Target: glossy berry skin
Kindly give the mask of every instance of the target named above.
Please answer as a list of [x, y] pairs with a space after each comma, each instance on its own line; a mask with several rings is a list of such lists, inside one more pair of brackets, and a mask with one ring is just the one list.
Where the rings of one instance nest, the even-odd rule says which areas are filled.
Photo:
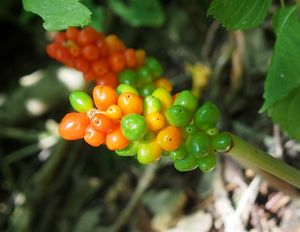
[[115, 90], [117, 87], [119, 83], [117, 77], [114, 73], [109, 71], [110, 72], [108, 72], [103, 75], [99, 77], [96, 77], [95, 79], [97, 84], [101, 86], [110, 87]]
[[173, 99], [170, 93], [164, 88], [158, 88], [152, 93], [152, 97], [153, 96], [159, 99], [162, 105], [163, 110], [165, 110], [170, 107], [171, 107], [173, 103]]
[[146, 134], [147, 130], [147, 125], [143, 116], [138, 114], [132, 113], [127, 115], [126, 115], [122, 118], [121, 123], [121, 128], [122, 132], [127, 139], [131, 141], [135, 141], [140, 139]]
[[121, 109], [120, 106], [116, 105], [112, 105], [106, 110], [105, 115], [114, 120], [120, 120], [122, 118], [123, 114]]
[[122, 110], [122, 111], [124, 115], [133, 113], [137, 114], [141, 114], [143, 111], [143, 103], [142, 99], [138, 96], [134, 94], [130, 93], [122, 93], [118, 98], [118, 104]]
[[189, 113], [182, 107], [178, 105], [173, 105], [173, 106], [169, 108], [166, 110], [165, 115], [167, 122], [171, 125], [178, 127], [183, 127], [187, 125], [188, 124], [191, 117]]
[[153, 57], [149, 57], [146, 59], [145, 66], [148, 67], [150, 69], [151, 73], [154, 78], [158, 78], [162, 76], [163, 70], [162, 66], [161, 65], [158, 60]]
[[204, 157], [200, 158], [198, 161], [198, 165], [199, 169], [203, 172], [209, 172], [213, 170], [215, 168], [217, 160], [216, 159], [216, 154], [215, 156], [214, 152], [210, 152], [209, 154]]
[[173, 126], [169, 126], [165, 128], [161, 130], [160, 130], [156, 138], [157, 142], [163, 150], [170, 151], [175, 150], [180, 146], [181, 142], [181, 136], [180, 132], [178, 128]]
[[190, 171], [196, 169], [198, 166], [197, 159], [191, 154], [187, 152], [185, 157], [181, 159], [178, 159], [174, 160], [174, 165], [175, 169], [181, 172]]
[[106, 138], [106, 142], [105, 142], [108, 149], [113, 150], [118, 150], [123, 149], [128, 146], [130, 142], [126, 138], [123, 134], [120, 127], [118, 127], [118, 128], [114, 130], [108, 134], [107, 134]]
[[212, 138], [212, 145], [213, 149], [219, 152], [224, 152], [228, 151], [231, 147], [232, 143], [232, 139], [230, 135], [231, 134], [229, 134], [225, 132], [221, 132]]
[[158, 88], [164, 88], [169, 92], [171, 92], [173, 88], [173, 86], [169, 80], [165, 78], [159, 78], [161, 79], [157, 79], [155, 82], [155, 86]]
[[183, 159], [187, 154], [187, 152], [184, 144], [181, 144], [180, 147], [175, 150], [170, 151], [169, 154], [171, 158], [173, 161], [176, 160]]
[[120, 156], [133, 156], [137, 154], [139, 143], [137, 142], [130, 142], [129, 145], [124, 148], [119, 150], [115, 150], [116, 154]]
[[102, 133], [104, 133], [106, 134], [110, 132], [114, 129], [115, 129], [116, 125], [112, 119], [105, 115], [101, 113], [95, 113], [91, 118], [91, 124], [93, 125], [94, 129]]
[[85, 130], [88, 125], [89, 125], [90, 121], [86, 114], [84, 113], [79, 113], [73, 112], [65, 115], [58, 127], [58, 131], [62, 138], [68, 140], [75, 140], [83, 138], [85, 134]]
[[108, 63], [110, 67], [110, 68], [113, 72], [117, 73], [121, 71], [125, 68], [126, 63], [125, 58], [122, 53], [117, 52], [112, 54], [111, 54], [108, 59]]
[[146, 97], [145, 98], [143, 104], [143, 114], [146, 115], [156, 112], [158, 112], [162, 109], [162, 105], [159, 99], [153, 96], [148, 96]]
[[206, 129], [216, 127], [220, 117], [220, 113], [218, 109], [215, 105], [210, 102], [207, 102], [199, 108], [196, 112], [194, 116], [195, 125], [200, 129]]
[[133, 86], [135, 86], [137, 81], [137, 74], [134, 70], [130, 69], [126, 69], [124, 70], [118, 74], [118, 77], [120, 84], [127, 84]]
[[86, 112], [93, 108], [93, 102], [90, 96], [84, 92], [80, 91], [72, 91], [69, 96], [69, 100], [72, 107], [75, 111], [80, 112]]
[[147, 133], [143, 136], [144, 137], [137, 142], [141, 143], [149, 143], [155, 139], [156, 137], [155, 133], [151, 131], [147, 131]]
[[139, 88], [139, 94], [144, 97], [149, 96], [150, 96], [155, 89], [156, 88], [154, 84], [152, 83], [148, 83], [146, 84], [145, 84]]
[[149, 114], [145, 116], [145, 120], [149, 129], [149, 130], [153, 131], [157, 131], [163, 128], [165, 124], [165, 119], [163, 115], [159, 112], [155, 112], [150, 114]]
[[174, 101], [174, 105], [178, 105], [183, 107], [184, 108], [192, 114], [195, 112], [198, 106], [198, 101], [196, 97], [195, 97], [191, 91], [185, 90], [181, 92], [176, 96], [176, 97]]
[[138, 147], [137, 157], [138, 161], [142, 164], [149, 164], [154, 162], [158, 160], [161, 156], [162, 150], [161, 148], [156, 141], [157, 140], [154, 140], [148, 143], [141, 143]]
[[94, 128], [91, 124], [86, 128], [84, 138], [85, 142], [92, 146], [97, 147], [104, 143], [105, 141], [106, 134], [104, 133], [102, 133], [94, 129]]
[[140, 84], [151, 83], [153, 80], [152, 74], [150, 69], [145, 66], [141, 67], [137, 70], [138, 81]]
[[138, 96], [139, 95], [137, 90], [131, 85], [127, 84], [120, 84], [117, 88], [117, 94], [119, 95], [123, 93], [131, 93]]
[[110, 106], [117, 103], [117, 94], [115, 90], [111, 87], [107, 86], [103, 86], [97, 85], [93, 90], [93, 96], [94, 102], [97, 108], [104, 111]]
[[203, 157], [207, 155], [211, 149], [211, 141], [208, 135], [207, 135], [203, 132], [198, 132], [189, 136], [186, 142], [186, 146], [187, 152], [193, 155], [198, 158]]

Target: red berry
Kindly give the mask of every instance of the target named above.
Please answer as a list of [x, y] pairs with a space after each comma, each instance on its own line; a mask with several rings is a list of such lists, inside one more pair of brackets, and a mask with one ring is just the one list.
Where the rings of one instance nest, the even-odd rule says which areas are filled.
[[78, 68], [78, 70], [83, 72], [86, 73], [90, 70], [90, 66], [89, 62], [80, 56], [76, 58], [75, 57], [74, 65], [77, 70]]
[[107, 61], [104, 59], [99, 59], [97, 60], [92, 63], [92, 67], [93, 71], [96, 75], [101, 76], [108, 72], [109, 69]]
[[90, 61], [92, 61], [96, 60], [99, 57], [100, 53], [99, 55], [99, 50], [97, 46], [90, 44], [88, 45], [84, 45], [86, 46], [82, 47], [82, 56], [86, 59]]

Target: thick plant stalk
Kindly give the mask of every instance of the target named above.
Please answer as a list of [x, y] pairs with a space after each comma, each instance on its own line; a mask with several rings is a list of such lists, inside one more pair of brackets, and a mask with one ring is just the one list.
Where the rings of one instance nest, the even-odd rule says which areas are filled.
[[250, 144], [235, 135], [231, 134], [232, 140], [232, 146], [225, 154], [229, 155], [242, 163], [254, 168], [258, 168], [279, 178], [300, 189], [300, 171], [293, 167], [273, 157], [265, 152]]

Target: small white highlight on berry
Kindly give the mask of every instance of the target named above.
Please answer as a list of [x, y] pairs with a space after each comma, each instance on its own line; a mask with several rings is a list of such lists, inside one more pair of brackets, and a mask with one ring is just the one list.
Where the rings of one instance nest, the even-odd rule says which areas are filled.
[[80, 72], [74, 69], [63, 67], [57, 70], [57, 77], [59, 81], [63, 83], [69, 90], [74, 90], [83, 89], [85, 81], [84, 80], [82, 72]]
[[38, 99], [30, 99], [25, 102], [25, 106], [28, 112], [33, 116], [37, 116], [41, 115], [46, 112], [47, 108], [48, 108], [46, 104], [42, 101]]
[[24, 76], [20, 78], [19, 83], [21, 86], [26, 87], [34, 85], [40, 81], [44, 76], [44, 71], [40, 70], [39, 70], [37, 71], [36, 71], [28, 75]]

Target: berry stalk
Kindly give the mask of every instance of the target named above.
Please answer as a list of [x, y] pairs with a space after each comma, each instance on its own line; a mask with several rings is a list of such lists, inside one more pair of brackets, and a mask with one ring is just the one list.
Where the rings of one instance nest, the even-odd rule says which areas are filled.
[[232, 140], [232, 146], [225, 154], [229, 155], [243, 164], [254, 168], [258, 168], [267, 172], [285, 181], [298, 188], [300, 188], [300, 171], [293, 167], [273, 157], [269, 154], [248, 143], [235, 135], [231, 134]]

